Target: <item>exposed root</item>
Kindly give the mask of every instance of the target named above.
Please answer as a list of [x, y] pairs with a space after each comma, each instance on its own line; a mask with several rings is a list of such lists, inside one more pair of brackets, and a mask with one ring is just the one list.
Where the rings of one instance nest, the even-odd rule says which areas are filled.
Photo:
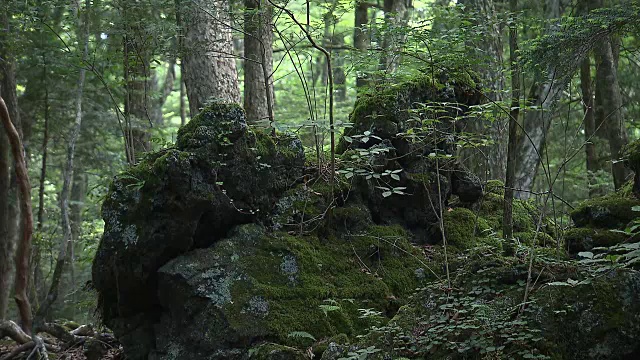
[[34, 330], [37, 334], [44, 333], [51, 335], [55, 338], [44, 338], [38, 335], [31, 337], [21, 329], [19, 325], [12, 321], [0, 321], [0, 339], [8, 337], [17, 343], [16, 347], [8, 353], [1, 357], [0, 360], [12, 360], [24, 353], [27, 354], [26, 359], [49, 359], [48, 352], [60, 354], [68, 349], [84, 346], [85, 348], [84, 352], [87, 358], [98, 359], [108, 352], [110, 348], [117, 348], [117, 342], [113, 336], [109, 334], [96, 333], [91, 326], [84, 325], [70, 331], [60, 325], [52, 323], [41, 323], [36, 325]]

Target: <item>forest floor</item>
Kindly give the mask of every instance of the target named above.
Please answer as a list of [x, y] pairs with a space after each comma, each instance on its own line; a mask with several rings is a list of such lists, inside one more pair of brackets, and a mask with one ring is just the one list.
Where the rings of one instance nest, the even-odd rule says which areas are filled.
[[[50, 352], [48, 354], [50, 360], [90, 360], [85, 354], [82, 343], [77, 345], [69, 347], [56, 353]], [[111, 347], [102, 357], [90, 359], [91, 360], [119, 360], [124, 358], [121, 345], [120, 347]], [[4, 360], [6, 356], [19, 346], [13, 340], [8, 339], [6, 340], [0, 340], [0, 360]], [[64, 348], [64, 344], [56, 338], [45, 334], [43, 337], [47, 343], [54, 345], [59, 348]], [[11, 357], [11, 359], [20, 360], [27, 359], [29, 352], [23, 352], [15, 357]]]

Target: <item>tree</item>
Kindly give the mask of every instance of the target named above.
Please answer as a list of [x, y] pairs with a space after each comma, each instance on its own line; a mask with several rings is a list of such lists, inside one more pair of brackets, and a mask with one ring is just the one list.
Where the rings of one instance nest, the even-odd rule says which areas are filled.
[[[470, 54], [470, 56], [477, 59], [474, 69], [480, 76], [485, 89], [485, 94], [490, 101], [498, 103], [502, 101], [505, 82], [503, 67], [503, 47], [501, 30], [497, 17], [494, 0], [463, 0], [458, 2], [471, 11], [475, 25], [482, 33], [482, 37], [474, 39], [470, 44], [480, 55]], [[489, 155], [486, 160], [478, 161], [477, 156], [471, 156], [471, 168], [479, 172], [480, 168], [478, 165], [486, 161], [489, 178], [494, 179], [505, 179], [505, 166], [507, 160], [504, 123], [500, 112], [495, 111], [498, 116], [487, 124], [483, 121], [472, 121], [469, 127], [471, 131], [481, 133], [486, 131], [481, 127], [487, 127], [486, 134], [493, 144], [488, 146], [485, 153]]]
[[[12, 184], [12, 158], [10, 152], [11, 146], [10, 139], [4, 131], [0, 131], [0, 320], [5, 319], [15, 271], [13, 264], [17, 234], [19, 228], [17, 224], [19, 212], [16, 205], [18, 199], [15, 184]], [[3, 8], [0, 14], [0, 97], [5, 99], [8, 115], [16, 129], [20, 127], [18, 104], [18, 100], [16, 92], [16, 79], [15, 58], [11, 53], [11, 46], [10, 38], [13, 33], [13, 28], [10, 23], [9, 2], [0, 6]]]
[[[615, 47], [612, 35], [608, 35], [602, 38], [594, 48], [596, 63], [595, 94], [596, 98], [595, 117], [595, 126], [603, 126], [609, 145], [612, 172], [615, 189], [621, 188], [627, 180], [628, 172], [621, 160], [623, 148], [628, 142], [622, 111], [622, 98], [617, 75], [617, 67], [618, 59], [614, 52]], [[602, 0], [592, 0], [590, 6], [592, 10], [602, 6]]]
[[[535, 177], [542, 161], [541, 154], [546, 142], [547, 135], [551, 122], [552, 108], [560, 96], [566, 84], [561, 81], [554, 65], [550, 65], [543, 76], [536, 79], [527, 98], [532, 99], [530, 104], [536, 108], [527, 111], [523, 120], [523, 132], [518, 142], [517, 161], [514, 187], [518, 190], [515, 195], [519, 198], [529, 198], [533, 186]], [[547, 20], [557, 21], [560, 16], [560, 0], [546, 0], [545, 7], [545, 16]], [[547, 31], [552, 32], [556, 26], [550, 24]]]
[[183, 63], [183, 73], [191, 116], [195, 115], [210, 101], [217, 101], [240, 103], [240, 98], [235, 59], [233, 51], [232, 36], [228, 11], [229, 5], [227, 0], [196, 0], [192, 1], [176, 0], [177, 20], [181, 32], [180, 37], [181, 41], [180, 52]]
[[[63, 272], [70, 259], [73, 243], [73, 237], [70, 207], [70, 195], [75, 166], [76, 147], [82, 125], [83, 113], [82, 108], [85, 85], [86, 71], [85, 67], [80, 67], [78, 77], [75, 102], [75, 120], [72, 126], [69, 138], [66, 160], [63, 176], [63, 183], [60, 198], [60, 208], [61, 212], [63, 237], [60, 246], [58, 257], [52, 277], [50, 289], [44, 302], [38, 311], [38, 317], [40, 321], [46, 319], [51, 307], [58, 297], [60, 281]], [[80, 47], [82, 63], [86, 61], [88, 56], [89, 42], [89, 28], [90, 0], [85, 0], [85, 5], [83, 10], [79, 0], [75, 4], [75, 10], [78, 21], [78, 43]]]
[[[354, 29], [353, 41], [355, 49], [362, 55], [366, 54], [370, 43], [368, 32], [366, 28], [368, 21], [368, 10], [370, 5], [364, 0], [358, 0], [355, 4]], [[360, 89], [366, 86], [366, 75], [362, 73], [356, 73], [356, 88]]]
[[405, 29], [409, 19], [409, 14], [410, 0], [384, 0], [383, 7], [386, 30], [383, 35], [382, 46], [383, 51], [380, 60], [380, 70], [388, 72], [394, 72], [399, 65], [401, 52], [405, 39]]
[[[517, 24], [514, 18], [509, 25], [509, 41], [510, 57], [511, 79], [511, 110], [509, 116], [509, 124], [506, 171], [504, 201], [503, 220], [503, 237], [510, 241], [513, 237], [513, 204], [516, 163], [516, 152], [518, 144], [518, 121], [520, 109], [520, 75], [521, 77], [518, 55], [518, 37]], [[518, 7], [518, 0], [510, 0], [510, 11], [515, 14]]]
[[273, 52], [272, 7], [263, 0], [245, 0], [244, 21], [244, 107], [249, 123], [268, 119], [271, 123], [274, 117], [273, 106], [273, 81], [271, 75], [273, 71]]

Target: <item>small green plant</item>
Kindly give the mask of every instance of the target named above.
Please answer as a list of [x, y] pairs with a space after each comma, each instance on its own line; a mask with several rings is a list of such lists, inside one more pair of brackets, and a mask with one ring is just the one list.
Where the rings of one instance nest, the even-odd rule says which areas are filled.
[[327, 317], [329, 312], [339, 311], [342, 309], [341, 307], [336, 300], [331, 299], [327, 299], [323, 301], [326, 303], [318, 306], [323, 312]]
[[365, 360], [367, 359], [369, 355], [374, 354], [382, 350], [375, 348], [375, 346], [369, 346], [369, 347], [348, 352], [346, 357], [342, 357], [337, 359], [340, 360]]

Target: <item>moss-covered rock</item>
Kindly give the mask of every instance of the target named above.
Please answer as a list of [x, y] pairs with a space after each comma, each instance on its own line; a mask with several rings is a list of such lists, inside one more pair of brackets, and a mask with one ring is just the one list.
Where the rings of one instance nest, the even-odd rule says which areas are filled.
[[596, 247], [609, 247], [623, 242], [630, 238], [630, 236], [619, 232], [615, 232], [609, 229], [588, 228], [570, 228], [564, 232], [564, 238], [568, 248], [569, 253], [574, 255], [582, 251], [588, 251]]
[[192, 251], [169, 262], [160, 269], [158, 282], [159, 304], [164, 310], [156, 334], [158, 355], [164, 359], [198, 358], [204, 354], [239, 348], [258, 340], [266, 340], [289, 346], [309, 346], [308, 339], [289, 335], [295, 332], [307, 332], [319, 339], [341, 334], [356, 337], [373, 324], [367, 319], [363, 319], [358, 309], [372, 309], [380, 312], [393, 314], [398, 306], [397, 301], [407, 297], [427, 276], [417, 276], [424, 267], [415, 257], [418, 253], [411, 246], [405, 231], [400, 228], [373, 226], [361, 234], [322, 240], [314, 236], [295, 236], [279, 232], [268, 234], [258, 225], [250, 224], [238, 227], [230, 237], [215, 244], [211, 247]]
[[444, 212], [443, 217], [444, 230], [448, 244], [456, 247], [459, 249], [467, 249], [476, 245], [479, 239], [484, 237], [486, 231], [490, 229], [485, 220], [470, 210], [465, 208], [455, 208]]
[[266, 219], [278, 197], [301, 178], [305, 159], [300, 141], [290, 136], [272, 136], [246, 128], [243, 110], [235, 105], [214, 104], [206, 108], [180, 131], [176, 148], [149, 154], [138, 164], [114, 179], [102, 208], [105, 230], [93, 264], [93, 283], [99, 294], [99, 304], [102, 316], [125, 346], [131, 358], [143, 358], [154, 347], [153, 326], [158, 315], [157, 302], [157, 270], [168, 261], [194, 248], [206, 247], [226, 237], [230, 229], [237, 225]]
[[[424, 113], [429, 110], [419, 108], [418, 104], [429, 104], [439, 109], [433, 112], [444, 117], [459, 115], [451, 108], [446, 108], [446, 115], [440, 113], [442, 104], [457, 104], [458, 108], [479, 104], [481, 98], [478, 86], [467, 73], [459, 73], [451, 72], [447, 74], [438, 74], [439, 78], [434, 78], [429, 75], [424, 75], [396, 84], [385, 84], [369, 92], [358, 99], [350, 116], [350, 122], [354, 125], [345, 132], [349, 139], [356, 139], [350, 143], [343, 138], [338, 147], [339, 154], [353, 146], [367, 148], [377, 143], [383, 139], [389, 139], [398, 150], [406, 149], [407, 145], [397, 134], [404, 132], [414, 125], [410, 121], [411, 116], [418, 110]], [[369, 137], [366, 142], [358, 140], [354, 136], [365, 134], [369, 132], [376, 137]], [[443, 129], [447, 129], [452, 133], [452, 124], [443, 122]]]
[[295, 348], [290, 347], [282, 345], [271, 343], [265, 343], [253, 348], [249, 352], [249, 359], [262, 360], [306, 360], [307, 358], [303, 352]]
[[635, 206], [640, 206], [640, 200], [633, 195], [626, 196], [621, 192], [617, 192], [601, 197], [592, 199], [585, 201], [571, 213], [571, 217], [574, 223], [577, 227], [589, 227], [605, 229], [616, 229], [623, 228], [631, 221], [640, 217], [640, 213], [631, 209]]
[[623, 151], [623, 158], [626, 166], [634, 172], [634, 176], [633, 185], [631, 186], [633, 194], [638, 198], [640, 195], [640, 140], [635, 140], [626, 146]]

